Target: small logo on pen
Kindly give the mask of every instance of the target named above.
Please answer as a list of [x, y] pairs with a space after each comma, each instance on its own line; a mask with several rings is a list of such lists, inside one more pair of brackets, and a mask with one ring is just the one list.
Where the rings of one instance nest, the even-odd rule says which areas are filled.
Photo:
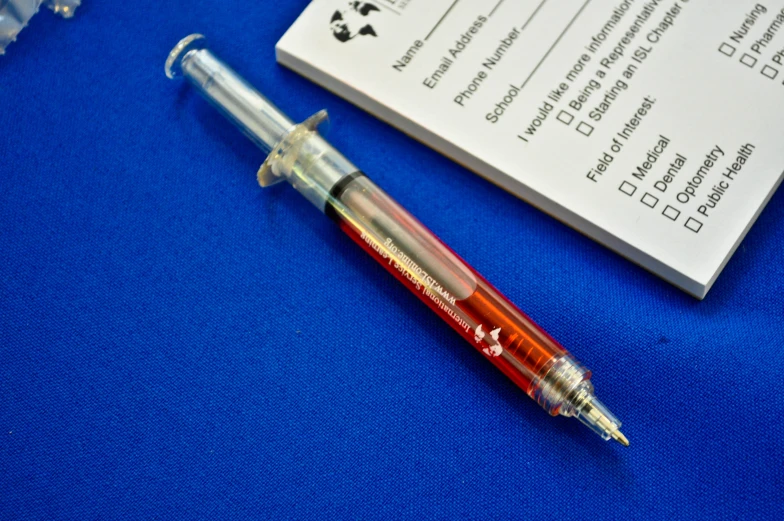
[[371, 3], [359, 1], [350, 1], [346, 10], [336, 10], [333, 14], [330, 21], [330, 27], [335, 38], [341, 42], [346, 43], [358, 36], [367, 36], [378, 37], [374, 27], [367, 22], [367, 17], [381, 11], [377, 6]]
[[[483, 353], [490, 357], [498, 357], [503, 353], [503, 349], [499, 342], [499, 337], [501, 332], [501, 328], [497, 328], [489, 333], [491, 339], [495, 341], [495, 343], [484, 348]], [[487, 335], [484, 331], [481, 324], [476, 328], [474, 339], [476, 343], [483, 341]]]

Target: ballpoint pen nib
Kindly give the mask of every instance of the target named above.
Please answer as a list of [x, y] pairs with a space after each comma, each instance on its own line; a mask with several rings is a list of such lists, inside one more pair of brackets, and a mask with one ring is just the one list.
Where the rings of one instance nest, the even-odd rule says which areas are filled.
[[629, 447], [630, 444], [627, 438], [619, 431], [615, 431], [612, 435], [612, 438], [620, 443], [625, 447]]
[[590, 392], [582, 395], [577, 405], [573, 406], [576, 411], [576, 417], [605, 440], [613, 439], [628, 448], [629, 442], [620, 430], [621, 422]]

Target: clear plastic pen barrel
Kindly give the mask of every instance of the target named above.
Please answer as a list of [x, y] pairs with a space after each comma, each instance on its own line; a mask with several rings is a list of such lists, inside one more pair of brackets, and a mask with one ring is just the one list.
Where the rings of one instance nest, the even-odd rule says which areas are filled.
[[179, 42], [170, 55], [165, 68], [170, 78], [182, 74], [212, 103], [223, 112], [269, 155], [259, 172], [259, 182], [263, 187], [285, 180], [336, 223], [348, 236], [530, 396], [552, 415], [575, 416], [605, 439], [613, 439], [629, 445], [620, 430], [621, 423], [595, 398], [589, 372], [547, 334], [426, 228], [320, 136], [316, 128], [327, 116], [322, 112], [297, 126], [252, 87], [205, 48], [203, 36], [192, 35]]

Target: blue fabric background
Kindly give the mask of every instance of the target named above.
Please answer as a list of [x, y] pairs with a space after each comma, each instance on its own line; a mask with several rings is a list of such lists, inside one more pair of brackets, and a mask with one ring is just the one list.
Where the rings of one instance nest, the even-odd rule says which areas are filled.
[[[784, 192], [776, 194], [708, 297], [699, 302], [372, 117], [274, 63], [274, 44], [304, 8], [307, 1], [87, 2], [70, 22], [42, 11], [0, 63], [0, 519], [561, 519], [784, 519], [784, 262]], [[290, 188], [259, 189], [254, 178], [262, 154], [188, 87], [165, 79], [162, 63], [177, 40], [195, 30], [209, 35], [213, 49], [297, 120], [326, 107], [333, 115], [333, 142], [591, 368], [599, 395], [623, 421], [631, 448], [603, 442], [574, 420], [549, 417]]]

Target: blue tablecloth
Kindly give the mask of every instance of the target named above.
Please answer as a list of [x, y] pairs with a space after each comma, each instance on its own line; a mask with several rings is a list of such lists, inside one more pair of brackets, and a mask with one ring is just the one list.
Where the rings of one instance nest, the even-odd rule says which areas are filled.
[[[784, 515], [784, 261], [784, 192], [775, 195], [704, 303], [697, 301], [369, 115], [275, 64], [274, 44], [305, 7], [306, 1], [87, 2], [70, 22], [41, 11], [0, 63], [0, 519], [552, 519], [782, 519]], [[181, 37], [196, 30], [210, 36], [211, 48], [297, 120], [326, 107], [333, 116], [333, 142], [593, 370], [599, 396], [623, 421], [631, 448], [603, 442], [573, 419], [551, 418], [369, 258], [314, 208], [286, 185], [262, 191], [254, 179], [262, 154], [185, 84], [167, 81], [162, 71], [167, 52]]]

